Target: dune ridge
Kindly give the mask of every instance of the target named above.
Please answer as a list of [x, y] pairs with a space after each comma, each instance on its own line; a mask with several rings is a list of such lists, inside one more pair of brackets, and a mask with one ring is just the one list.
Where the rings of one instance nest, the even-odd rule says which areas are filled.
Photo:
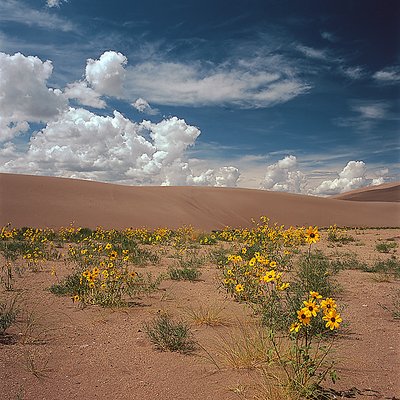
[[359, 201], [387, 202], [400, 202], [400, 182], [393, 182], [391, 183], [386, 183], [381, 185], [373, 186], [368, 187], [351, 191], [341, 194], [333, 196], [331, 198], [344, 200]]
[[273, 222], [286, 225], [309, 225], [328, 226], [335, 223], [340, 226], [377, 227], [400, 227], [400, 203], [392, 201], [345, 201], [337, 199], [249, 189], [234, 188], [127, 186], [74, 179], [1, 173], [0, 178], [0, 226], [9, 223], [16, 227], [28, 226], [56, 228], [74, 223], [75, 225], [93, 228], [100, 226], [105, 228], [146, 227], [150, 228], [163, 227], [176, 228], [186, 224], [202, 230], [220, 229], [226, 226], [237, 227], [247, 227], [252, 225], [251, 219], [265, 214]]

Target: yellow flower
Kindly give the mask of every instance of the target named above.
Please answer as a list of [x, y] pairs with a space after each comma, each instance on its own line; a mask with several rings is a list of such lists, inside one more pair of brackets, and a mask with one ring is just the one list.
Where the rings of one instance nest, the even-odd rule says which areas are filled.
[[331, 310], [336, 309], [336, 304], [335, 300], [332, 299], [334, 298], [326, 298], [326, 299], [321, 301], [321, 306], [323, 309], [325, 314], [331, 313], [330, 312]]
[[276, 274], [275, 270], [270, 270], [272, 271], [267, 272], [263, 278], [264, 281], [267, 282], [271, 282], [275, 280], [276, 278]]
[[301, 310], [297, 311], [298, 318], [300, 322], [304, 325], [308, 325], [310, 323], [311, 315], [310, 311], [306, 308], [302, 308]]
[[227, 272], [228, 277], [229, 276], [233, 276], [234, 274], [231, 269], [228, 269]]
[[315, 317], [320, 308], [319, 305], [318, 305], [312, 301], [304, 301], [303, 303], [305, 304], [305, 308], [307, 308], [311, 315]]
[[241, 252], [242, 254], [246, 254], [247, 252], [247, 248], [243, 247], [245, 248], [242, 248]]
[[320, 240], [320, 236], [318, 232], [318, 228], [316, 225], [314, 228], [311, 226], [310, 225], [305, 234], [306, 238], [306, 242], [310, 244], [315, 243]]
[[109, 243], [107, 243], [105, 247], [106, 250], [110, 250], [112, 247], [113, 246]]
[[277, 290], [282, 291], [287, 289], [290, 285], [290, 283], [282, 283], [276, 286]]
[[241, 293], [239, 292], [243, 292], [244, 288], [242, 284], [237, 284], [235, 288], [236, 292]]
[[270, 264], [270, 265], [272, 268], [276, 267], [277, 263], [275, 261], [271, 261]]
[[102, 273], [105, 279], [107, 279], [109, 275], [108, 271], [107, 270], [103, 270]]
[[333, 309], [323, 317], [323, 320], [327, 321], [325, 326], [331, 330], [336, 329], [334, 328], [338, 329], [342, 320], [339, 313], [337, 313], [336, 309]]
[[249, 262], [249, 266], [251, 267], [255, 266], [256, 260], [256, 259], [254, 256]]
[[297, 333], [301, 327], [301, 324], [299, 322], [295, 322], [291, 324], [290, 328], [290, 332], [295, 332]]
[[72, 300], [74, 303], [79, 301], [80, 300], [79, 295], [74, 295], [72, 298]]
[[311, 297], [314, 299], [321, 299], [322, 297], [319, 293], [314, 291], [311, 291], [309, 292]]
[[89, 284], [89, 288], [94, 288], [95, 285], [94, 282], [90, 282]]

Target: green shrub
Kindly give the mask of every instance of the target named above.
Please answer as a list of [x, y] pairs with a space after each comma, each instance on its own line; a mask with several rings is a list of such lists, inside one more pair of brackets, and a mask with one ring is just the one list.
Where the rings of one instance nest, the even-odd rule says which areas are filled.
[[376, 245], [376, 250], [381, 253], [388, 253], [392, 250], [393, 250], [397, 247], [397, 243], [395, 242], [381, 242], [377, 244]]
[[182, 322], [175, 322], [166, 314], [158, 316], [153, 322], [145, 324], [145, 331], [153, 344], [154, 344], [156, 348], [162, 351], [168, 351], [185, 353], [189, 353], [194, 351], [196, 347], [196, 343], [193, 338], [189, 326]]
[[168, 272], [170, 279], [175, 280], [185, 280], [194, 281], [198, 280], [201, 274], [201, 272], [196, 268], [191, 268], [186, 267], [182, 268], [170, 268]]

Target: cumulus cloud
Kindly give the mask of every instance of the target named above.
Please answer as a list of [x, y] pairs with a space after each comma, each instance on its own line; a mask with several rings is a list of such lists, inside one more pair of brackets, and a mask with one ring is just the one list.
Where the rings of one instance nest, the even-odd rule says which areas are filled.
[[126, 75], [126, 92], [131, 97], [143, 97], [153, 103], [177, 106], [182, 105], [186, 106], [215, 105], [232, 105], [245, 108], [252, 108], [267, 107], [287, 101], [308, 91], [310, 86], [296, 78], [294, 71], [272, 63], [268, 65], [258, 60], [254, 62], [243, 62], [239, 61], [234, 64], [226, 63], [222, 65], [202, 65], [198, 63], [187, 64], [176, 62], [146, 62], [127, 67]]
[[319, 195], [332, 195], [341, 193], [371, 185], [379, 185], [385, 182], [384, 174], [385, 176], [388, 172], [387, 168], [376, 173], [376, 177], [372, 179], [367, 177], [367, 169], [366, 164], [362, 161], [349, 161], [343, 169], [338, 175], [338, 177], [332, 180], [325, 180], [314, 189], [312, 193]]
[[300, 193], [304, 191], [306, 178], [304, 174], [298, 169], [297, 157], [290, 155], [267, 167], [265, 177], [260, 185], [260, 189], [265, 189], [267, 190]]
[[125, 68], [128, 59], [121, 53], [113, 51], [107, 51], [102, 54], [98, 60], [88, 59], [86, 67], [86, 79], [95, 91], [101, 94], [110, 96], [121, 97], [122, 95], [122, 88], [126, 73]]
[[391, 66], [393, 67], [388, 67], [374, 73], [373, 78], [377, 81], [381, 83], [397, 83], [400, 79], [400, 67], [396, 66]]
[[46, 127], [32, 136], [26, 152], [18, 152], [11, 143], [3, 147], [1, 157], [8, 160], [0, 170], [7, 172], [25, 172], [70, 177], [139, 184], [185, 185], [194, 183], [208, 185], [215, 183], [219, 186], [235, 185], [238, 171], [228, 166], [212, 172], [214, 181], [199, 181], [188, 163], [186, 152], [195, 142], [200, 133], [200, 129], [187, 124], [184, 120], [173, 117], [154, 123], [147, 121], [136, 123], [126, 118], [119, 111], [114, 111], [113, 116], [100, 116], [82, 108], [69, 108], [55, 120], [48, 123]]
[[75, 83], [68, 84], [64, 91], [65, 96], [69, 99], [73, 99], [77, 100], [79, 104], [92, 107], [101, 109], [106, 107], [106, 102], [100, 98], [102, 96], [94, 90], [88, 86], [86, 81], [73, 82]]
[[240, 175], [238, 168], [231, 166], [224, 166], [216, 170], [210, 169], [204, 172], [197, 176], [192, 176], [189, 180], [189, 184], [194, 185], [210, 186], [223, 187], [236, 187], [239, 179]]
[[67, 108], [67, 101], [60, 90], [47, 87], [47, 81], [52, 73], [53, 67], [51, 61], [41, 61], [38, 57], [30, 56], [25, 56], [20, 53], [14, 55], [10, 55], [0, 52], [0, 137], [0, 141], [8, 140], [19, 133], [27, 131], [29, 128], [28, 122], [46, 122], [56, 117], [59, 113]]
[[159, 111], [158, 110], [151, 107], [147, 101], [141, 98], [138, 98], [135, 102], [131, 103], [132, 107], [134, 107], [137, 111], [150, 115], [154, 115], [158, 114]]

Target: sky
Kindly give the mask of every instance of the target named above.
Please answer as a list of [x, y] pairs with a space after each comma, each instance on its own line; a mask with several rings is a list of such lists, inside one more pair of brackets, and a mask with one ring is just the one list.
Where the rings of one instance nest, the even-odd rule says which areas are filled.
[[240, 187], [327, 196], [366, 186], [400, 180], [400, 2], [396, 0], [338, 0], [334, 1], [260, 0], [168, 0], [127, 1], [119, 0], [0, 0], [0, 172], [67, 177], [134, 185], [196, 185]]

